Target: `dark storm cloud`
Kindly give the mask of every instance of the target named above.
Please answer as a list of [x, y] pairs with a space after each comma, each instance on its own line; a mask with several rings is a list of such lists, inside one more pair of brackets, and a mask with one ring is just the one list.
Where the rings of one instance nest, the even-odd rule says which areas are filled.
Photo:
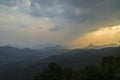
[[[85, 22], [90, 21], [94, 22], [94, 19], [96, 23], [96, 19], [101, 21], [103, 19], [108, 18], [108, 19], [112, 16], [113, 16], [114, 13], [117, 15], [113, 17], [119, 17], [118, 14], [120, 13], [119, 8], [120, 10], [120, 4], [119, 6], [120, 0], [33, 0], [32, 4], [31, 5], [31, 9], [32, 13], [31, 11], [32, 15], [39, 17], [37, 16], [44, 16], [53, 17], [62, 16], [68, 20], [69, 21], [74, 23], [79, 22], [77, 23], [81, 22]], [[62, 5], [63, 7], [64, 12], [61, 15], [56, 13], [55, 14], [56, 10], [53, 9], [52, 11], [47, 11], [47, 9], [51, 7], [51, 8], [56, 6], [58, 5]], [[81, 13], [80, 14], [76, 14], [75, 11], [76, 7], [79, 10], [81, 10]], [[39, 10], [35, 5], [35, 3], [39, 4], [41, 8]], [[40, 10], [42, 9], [45, 10], [41, 12]]]
[[[77, 8], [85, 10], [85, 14], [83, 11], [83, 14], [79, 15], [75, 15], [73, 10], [73, 13], [71, 9], [71, 11], [70, 13], [68, 10], [68, 15], [66, 11], [65, 17], [66, 15], [68, 19], [72, 19], [75, 20], [76, 23], [76, 19], [78, 21], [89, 21], [93, 20], [91, 21], [98, 19], [98, 20], [101, 19], [99, 20], [106, 19], [103, 17], [111, 17], [116, 14], [119, 14], [120, 12], [120, 4], [119, 6], [120, 0], [63, 0], [59, 2], [63, 3], [61, 2], [65, 3], [70, 6], [73, 7], [72, 9], [76, 8]], [[113, 17], [120, 17], [117, 15], [115, 16]]]
[[[119, 6], [120, 0], [28, 0], [31, 2], [30, 9], [30, 14], [35, 17], [48, 17], [50, 18], [63, 17], [69, 21], [67, 22], [74, 23], [91, 22], [92, 24], [97, 22], [106, 21], [106, 20], [114, 18], [114, 19], [118, 19], [120, 18], [119, 13], [120, 15], [120, 4]], [[12, 6], [16, 5], [19, 1], [22, 1], [20, 0], [0, 0], [0, 4], [6, 5], [8, 6]], [[81, 11], [80, 12], [80, 13], [75, 14], [77, 13], [76, 9]], [[60, 9], [64, 11], [61, 14], [60, 11], [59, 13]], [[58, 6], [62, 6], [62, 8], [58, 8]]]
[[120, 4], [120, 0], [59, 0], [60, 3], [65, 3], [70, 5], [74, 7], [82, 8], [93, 9], [101, 9], [110, 8], [108, 9], [112, 8], [116, 8], [115, 9], [119, 7], [120, 7], [119, 2]]
[[[96, 29], [102, 26], [110, 26], [119, 24], [120, 16], [120, 4], [119, 6], [120, 0], [31, 0], [31, 15], [35, 17], [42, 17], [57, 18], [61, 17], [67, 20], [70, 26], [69, 27], [68, 32], [73, 33], [75, 33], [71, 35], [75, 36], [81, 34], [82, 34], [89, 31], [90, 30]], [[56, 27], [49, 30], [55, 32], [56, 31], [61, 30], [61, 27], [59, 30], [59, 25], [57, 29]], [[60, 14], [58, 14], [59, 9], [61, 9], [64, 11]], [[61, 25], [63, 29], [64, 30], [64, 24]], [[57, 8], [58, 6], [62, 6], [62, 8]], [[37, 7], [40, 6], [40, 8]], [[51, 10], [48, 9], [51, 8]], [[37, 4], [38, 6], [35, 5]]]

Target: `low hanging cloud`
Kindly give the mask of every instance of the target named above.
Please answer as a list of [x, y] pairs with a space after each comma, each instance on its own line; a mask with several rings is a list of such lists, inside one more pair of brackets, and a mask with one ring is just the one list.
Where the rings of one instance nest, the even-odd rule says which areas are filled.
[[71, 48], [82, 48], [86, 47], [90, 44], [92, 44], [98, 46], [102, 46], [107, 45], [114, 44], [118, 45], [120, 40], [120, 25], [116, 26], [108, 27], [104, 27], [92, 32], [89, 32], [85, 34], [84, 35], [79, 37], [76, 39], [71, 43], [69, 44], [73, 47]]

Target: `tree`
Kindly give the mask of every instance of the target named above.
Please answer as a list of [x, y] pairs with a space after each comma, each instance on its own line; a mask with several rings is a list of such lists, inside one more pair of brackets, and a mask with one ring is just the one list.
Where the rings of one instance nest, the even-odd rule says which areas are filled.
[[73, 77], [74, 71], [74, 70], [70, 68], [65, 68], [63, 71], [63, 76], [64, 80], [74, 80], [74, 75]]
[[63, 68], [57, 64], [55, 63], [50, 63], [48, 66], [48, 68], [44, 69], [39, 75], [35, 76], [36, 77], [32, 80], [120, 80], [120, 57], [106, 56], [108, 57], [104, 57], [102, 60], [102, 62], [100, 66], [92, 65], [90, 65], [79, 71], [79, 70], [76, 71], [70, 68]]
[[107, 56], [109, 57], [104, 57], [102, 61], [101, 69], [101, 73], [103, 77], [103, 80], [117, 80], [119, 78], [117, 78], [114, 66], [115, 66], [114, 63], [114, 59], [116, 59], [112, 56]]
[[48, 66], [48, 68], [43, 70], [43, 72], [42, 72], [37, 76], [33, 79], [35, 80], [62, 80], [63, 78], [62, 72], [62, 68], [58, 65], [55, 63], [50, 63]]
[[94, 65], [90, 65], [92, 66], [88, 66], [82, 70], [81, 71], [81, 80], [102, 80], [102, 78], [98, 67]]
[[115, 57], [114, 62], [114, 68], [116, 72], [120, 72], [120, 57]]
[[115, 57], [114, 62], [114, 68], [116, 75], [118, 78], [118, 80], [120, 80], [120, 57]]

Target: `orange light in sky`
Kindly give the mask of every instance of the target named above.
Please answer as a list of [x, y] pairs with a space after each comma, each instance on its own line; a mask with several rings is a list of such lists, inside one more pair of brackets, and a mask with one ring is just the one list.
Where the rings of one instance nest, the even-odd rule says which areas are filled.
[[108, 27], [104, 27], [92, 32], [89, 32], [85, 34], [84, 35], [79, 37], [76, 39], [71, 43], [70, 43], [69, 47], [70, 46], [73, 48], [82, 48], [86, 47], [90, 44], [95, 44], [93, 45], [99, 46], [111, 44], [115, 44], [118, 45], [120, 40], [120, 25], [116, 26]]

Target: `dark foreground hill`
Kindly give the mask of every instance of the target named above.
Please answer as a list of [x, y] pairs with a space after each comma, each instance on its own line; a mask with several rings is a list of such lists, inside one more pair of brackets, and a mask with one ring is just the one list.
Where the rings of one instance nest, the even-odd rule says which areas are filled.
[[[81, 69], [88, 65], [94, 64], [99, 65], [101, 61], [101, 59], [105, 56], [120, 56], [120, 47], [111, 47], [109, 48], [105, 48], [97, 50], [91, 49], [77, 49], [68, 51], [64, 53], [65, 54], [51, 56], [43, 59], [38, 60], [27, 66], [23, 67], [24, 65], [19, 66], [21, 65], [19, 64], [22, 64], [26, 62], [26, 60], [25, 60], [21, 62], [12, 63], [7, 65], [7, 69], [6, 69], [2, 71], [1, 72], [1, 79], [6, 80], [22, 80], [20, 79], [24, 80], [25, 79], [30, 80], [32, 77], [33, 76], [44, 69], [50, 62], [54, 62], [63, 66], [64, 67], [69, 67], [74, 69], [78, 69], [82, 68]], [[30, 59], [29, 60], [33, 58], [28, 57], [26, 57]]]

